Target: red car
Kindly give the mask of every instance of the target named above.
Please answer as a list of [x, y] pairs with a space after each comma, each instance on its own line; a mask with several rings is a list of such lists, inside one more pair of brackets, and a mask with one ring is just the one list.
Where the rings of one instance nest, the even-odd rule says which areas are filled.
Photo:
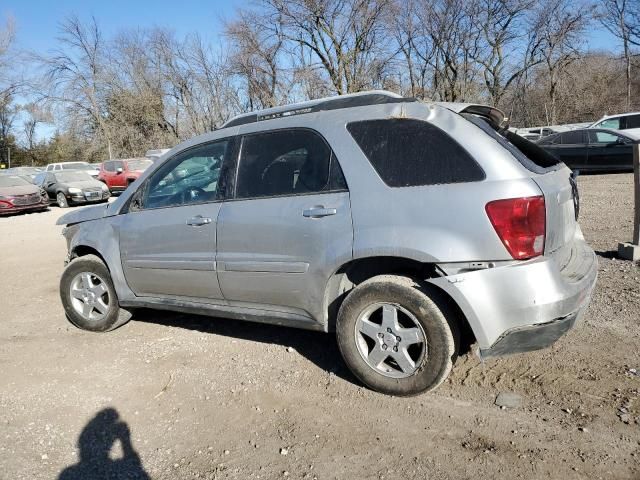
[[130, 184], [136, 180], [145, 169], [152, 165], [152, 161], [146, 158], [130, 158], [132, 159], [110, 160], [104, 161], [100, 166], [98, 179], [106, 184], [110, 191], [124, 191]]
[[0, 215], [13, 213], [22, 211], [45, 210], [49, 208], [49, 200], [45, 191], [20, 176], [0, 174]]

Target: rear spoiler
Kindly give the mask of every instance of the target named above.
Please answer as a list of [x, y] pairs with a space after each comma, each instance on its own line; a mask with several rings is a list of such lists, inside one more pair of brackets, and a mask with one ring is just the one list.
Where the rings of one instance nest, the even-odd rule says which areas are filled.
[[494, 107], [478, 104], [461, 103], [451, 102], [434, 102], [438, 105], [460, 114], [465, 113], [473, 114], [485, 118], [497, 129], [503, 129], [508, 128], [508, 119], [502, 111]]

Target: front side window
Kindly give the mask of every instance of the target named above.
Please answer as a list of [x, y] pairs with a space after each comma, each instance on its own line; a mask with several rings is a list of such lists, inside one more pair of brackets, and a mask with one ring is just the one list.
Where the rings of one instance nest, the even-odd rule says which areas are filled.
[[617, 118], [612, 118], [604, 120], [597, 125], [597, 127], [601, 128], [616, 129], [621, 129], [622, 127], [621, 122], [621, 118], [619, 117]]
[[[253, 134], [243, 137], [237, 177], [236, 198], [254, 198], [301, 194], [328, 191], [338, 188], [333, 186], [330, 177], [341, 177], [342, 173], [330, 175], [332, 154], [331, 150], [322, 137], [310, 130], [302, 129], [295, 129]], [[336, 171], [340, 167], [334, 162]]]
[[480, 181], [485, 178], [484, 171], [467, 151], [462, 148], [453, 138], [437, 127], [427, 122], [413, 119], [385, 119], [354, 122], [347, 125], [348, 130], [383, 181], [390, 187], [405, 187]]
[[221, 193], [219, 187], [220, 174], [223, 162], [230, 144], [230, 140], [223, 140], [218, 142], [207, 144], [192, 148], [179, 154], [158, 170], [150, 179], [145, 191], [145, 198], [143, 202], [143, 208], [159, 208], [211, 202], [221, 199]]
[[589, 132], [589, 139], [591, 144], [599, 144], [603, 145], [610, 144], [614, 144], [620, 141], [622, 141], [622, 137], [608, 132], [596, 131], [592, 131], [594, 132]]

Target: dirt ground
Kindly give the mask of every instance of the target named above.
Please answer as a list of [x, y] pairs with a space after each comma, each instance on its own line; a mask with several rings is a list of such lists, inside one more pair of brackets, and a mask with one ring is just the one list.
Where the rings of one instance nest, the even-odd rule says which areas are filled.
[[[599, 255], [600, 277], [586, 320], [549, 350], [480, 363], [472, 354], [458, 359], [451, 378], [434, 393], [407, 399], [384, 396], [365, 389], [347, 372], [331, 335], [219, 319], [146, 311], [138, 313], [128, 325], [105, 335], [80, 331], [66, 322], [57, 294], [65, 251], [64, 239], [54, 221], [64, 212], [54, 206], [49, 212], [0, 218], [0, 479], [58, 478], [91, 479], [99, 472], [110, 478], [204, 479], [315, 479], [474, 479], [483, 478], [640, 479], [640, 266], [614, 258], [618, 240], [629, 241], [632, 233], [632, 175], [581, 176], [583, 232]], [[502, 409], [493, 403], [500, 392], [515, 392], [523, 398], [520, 407]]]

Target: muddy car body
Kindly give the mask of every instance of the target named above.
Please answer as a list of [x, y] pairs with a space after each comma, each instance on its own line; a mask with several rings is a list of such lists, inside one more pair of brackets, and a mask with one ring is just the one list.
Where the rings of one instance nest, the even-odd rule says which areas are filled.
[[501, 133], [502, 114], [493, 108], [461, 104], [424, 104], [381, 91], [302, 103], [237, 117], [221, 129], [178, 145], [142, 174], [137, 184], [109, 206], [92, 207], [63, 216], [70, 260], [61, 281], [61, 296], [68, 318], [80, 328], [99, 331], [112, 329], [127, 321], [126, 308], [149, 307], [337, 332], [339, 347], [348, 366], [367, 386], [386, 393], [409, 395], [433, 388], [447, 378], [465, 331], [471, 332], [483, 358], [549, 346], [577, 322], [587, 306], [597, 273], [596, 257], [583, 238], [577, 222], [577, 197], [570, 170], [524, 139], [518, 148]]

